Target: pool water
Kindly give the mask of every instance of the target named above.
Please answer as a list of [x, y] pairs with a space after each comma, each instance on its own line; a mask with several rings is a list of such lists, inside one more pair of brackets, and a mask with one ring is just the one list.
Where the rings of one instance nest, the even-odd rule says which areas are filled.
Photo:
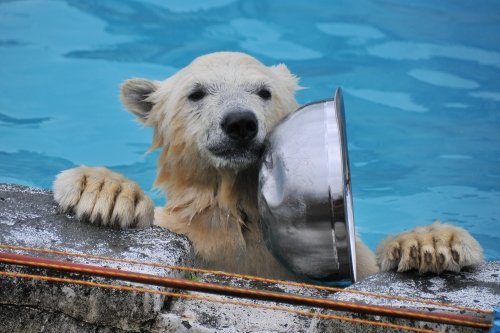
[[500, 20], [500, 3], [491, 0], [478, 2], [369, 0], [353, 1], [247, 1], [144, 0], [76, 1], [0, 0], [0, 181], [50, 188], [55, 175], [62, 170], [77, 165], [105, 165], [136, 180], [162, 205], [162, 194], [151, 190], [157, 154], [144, 155], [151, 138], [151, 130], [141, 128], [118, 102], [119, 82], [132, 77], [164, 79], [199, 55], [220, 50], [236, 50], [251, 54], [267, 64], [286, 63], [308, 89], [299, 92], [298, 99], [302, 103], [330, 97], [337, 86], [344, 88], [357, 230], [372, 249], [384, 236], [440, 219], [466, 228], [483, 244], [488, 259], [500, 259]]

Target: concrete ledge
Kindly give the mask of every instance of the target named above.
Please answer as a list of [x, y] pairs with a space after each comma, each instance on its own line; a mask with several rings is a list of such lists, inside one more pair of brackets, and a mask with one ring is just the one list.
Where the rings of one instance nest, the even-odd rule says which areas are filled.
[[[157, 295], [110, 290], [84, 286], [22, 279], [1, 276], [0, 281], [0, 332], [249, 332], [397, 332], [398, 330], [306, 317], [286, 312], [193, 300], [166, 297]], [[70, 216], [58, 214], [50, 192], [42, 190], [13, 185], [0, 184], [0, 243], [31, 247], [45, 248], [176, 265], [193, 265], [194, 261], [189, 241], [185, 238], [160, 228], [122, 231], [100, 228], [79, 222]], [[380, 273], [354, 285], [350, 289], [367, 291], [439, 301], [475, 308], [491, 310], [500, 300], [500, 262], [490, 262], [477, 269], [454, 274], [423, 276], [415, 274]], [[403, 301], [388, 300], [344, 293], [336, 294], [279, 285], [268, 285], [236, 279], [224, 279], [206, 276], [195, 278], [219, 283], [303, 294], [362, 303], [414, 308], [429, 311], [441, 310], [457, 313], [461, 311]], [[65, 260], [117, 268], [131, 271], [170, 276], [180, 276], [180, 272], [143, 265], [125, 264], [102, 260], [94, 260], [72, 257]], [[477, 332], [477, 330], [447, 325], [412, 322], [391, 318], [375, 318], [390, 322], [449, 332]], [[66, 277], [71, 274], [0, 264], [0, 270]], [[108, 280], [103, 278], [86, 277], [87, 280], [126, 285], [137, 285], [132, 283]], [[358, 318], [374, 318], [352, 313], [336, 313], [340, 315]], [[221, 300], [238, 300], [230, 297], [215, 296]], [[290, 309], [311, 310], [302, 307], [285, 306]], [[62, 259], [60, 256], [43, 254], [44, 257]], [[250, 303], [277, 305], [255, 301]]]
[[[50, 192], [12, 185], [0, 185], [0, 243], [39, 248], [47, 248], [96, 255], [164, 263], [170, 265], [192, 265], [191, 245], [187, 239], [157, 227], [148, 229], [123, 231], [101, 228], [81, 223], [70, 216], [57, 213], [57, 207]], [[94, 332], [97, 326], [127, 331], [147, 330], [156, 316], [168, 301], [162, 296], [158, 295], [127, 293], [81, 286], [15, 279], [2, 277], [0, 289], [0, 303], [3, 308], [0, 312], [0, 326], [11, 332], [45, 332], [49, 327], [54, 327], [54, 332]], [[81, 258], [67, 258], [74, 262], [85, 263], [153, 274], [179, 276], [179, 272], [152, 267]], [[0, 265], [0, 269], [5, 270], [47, 275], [68, 276], [42, 270]], [[42, 254], [44, 257], [61, 259], [60, 256]], [[96, 282], [106, 282], [106, 279], [93, 278]], [[22, 316], [12, 315], [21, 312]], [[22, 317], [27, 315], [31, 320]], [[130, 284], [124, 282], [118, 284]]]

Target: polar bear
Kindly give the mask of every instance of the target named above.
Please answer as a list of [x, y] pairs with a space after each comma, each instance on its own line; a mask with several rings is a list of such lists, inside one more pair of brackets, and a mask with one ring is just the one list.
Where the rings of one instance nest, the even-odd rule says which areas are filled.
[[[191, 241], [201, 264], [207, 268], [283, 279], [297, 279], [278, 263], [265, 247], [260, 231], [257, 206], [257, 163], [266, 136], [283, 117], [297, 109], [298, 105], [294, 96], [298, 87], [298, 79], [283, 65], [267, 67], [249, 55], [235, 52], [219, 52], [200, 57], [165, 81], [134, 79], [127, 80], [121, 87], [121, 99], [127, 110], [134, 114], [140, 122], [154, 130], [151, 149], [162, 149], [157, 165], [157, 177], [154, 185], [164, 190], [169, 198], [166, 206], [155, 208], [151, 199], [146, 196], [137, 184], [116, 173], [101, 167], [80, 167], [64, 171], [56, 177], [53, 195], [63, 211], [72, 211], [79, 218], [98, 225], [124, 228], [157, 225], [187, 236]], [[374, 255], [358, 238], [356, 242], [357, 277], [361, 279], [376, 272], [394, 269], [401, 271], [414, 269], [425, 272], [459, 271], [462, 267], [480, 264], [483, 259], [482, 249], [476, 240], [461, 228], [437, 222], [384, 240]]]

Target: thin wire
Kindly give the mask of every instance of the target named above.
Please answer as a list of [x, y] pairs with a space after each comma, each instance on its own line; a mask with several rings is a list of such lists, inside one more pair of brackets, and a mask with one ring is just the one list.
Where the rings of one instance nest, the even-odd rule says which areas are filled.
[[390, 328], [415, 332], [420, 333], [433, 333], [437, 331], [396, 324], [387, 323], [362, 319], [345, 317], [332, 314], [325, 314], [317, 312], [312, 312], [301, 310], [296, 310], [281, 306], [276, 306], [238, 301], [227, 299], [224, 300], [211, 297], [198, 295], [177, 293], [146, 288], [115, 285], [95, 282], [64, 278], [37, 275], [4, 271], [0, 271], [1, 276], [13, 277], [62, 283], [82, 285], [101, 288], [118, 290], [130, 292], [135, 292], [164, 295], [163, 296], [197, 300], [218, 303], [235, 305], [254, 308], [260, 308], [270, 310], [281, 311], [313, 318], [315, 317], [325, 319], [345, 321], [360, 324]]
[[394, 300], [407, 301], [444, 307], [485, 314], [491, 314], [492, 311], [467, 307], [448, 303], [422, 299], [364, 291], [353, 290], [334, 287], [322, 286], [298, 282], [266, 278], [242, 274], [232, 273], [227, 272], [173, 265], [162, 264], [129, 259], [123, 259], [104, 256], [64, 251], [42, 248], [34, 248], [5, 244], [0, 244], [0, 248], [15, 250], [19, 250], [38, 253], [44, 253], [70, 256], [111, 261], [139, 265], [144, 265], [154, 267], [191, 272], [209, 274], [228, 277], [232, 277], [267, 283], [278, 284], [328, 291], [356, 294], [372, 297], [376, 297]]

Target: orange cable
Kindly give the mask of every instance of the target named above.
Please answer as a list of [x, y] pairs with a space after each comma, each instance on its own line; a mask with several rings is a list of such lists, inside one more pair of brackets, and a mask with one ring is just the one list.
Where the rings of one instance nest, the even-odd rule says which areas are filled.
[[464, 315], [440, 313], [427, 313], [419, 311], [353, 303], [282, 293], [237, 287], [219, 285], [211, 283], [190, 281], [183, 279], [173, 278], [133, 272], [84, 264], [71, 263], [37, 257], [15, 254], [0, 253], [1, 262], [19, 265], [25, 265], [34, 267], [49, 268], [61, 270], [68, 272], [88, 274], [111, 278], [161, 286], [174, 287], [188, 290], [206, 292], [250, 298], [255, 299], [280, 301], [285, 303], [329, 308], [331, 309], [389, 316], [402, 318], [460, 325], [481, 328], [488, 328], [492, 325], [483, 321], [485, 320]]
[[137, 292], [163, 295], [163, 296], [198, 300], [226, 304], [244, 306], [254, 308], [261, 308], [269, 310], [281, 311], [299, 315], [313, 318], [316, 317], [326, 319], [344, 321], [367, 325], [384, 327], [415, 332], [422, 333], [434, 333], [436, 331], [408, 326], [361, 319], [353, 318], [331, 314], [326, 314], [301, 310], [296, 310], [281, 306], [276, 306], [238, 301], [228, 299], [222, 300], [211, 297], [189, 294], [176, 293], [145, 288], [115, 285], [72, 279], [37, 275], [2, 271], [0, 271], [0, 275], [4, 276], [63, 283], [82, 285], [101, 288], [118, 290], [130, 292]]
[[238, 278], [261, 282], [294, 286], [319, 290], [357, 294], [372, 297], [378, 297], [382, 298], [413, 302], [451, 308], [473, 312], [487, 314], [491, 314], [492, 311], [461, 306], [449, 303], [427, 300], [395, 295], [391, 295], [372, 292], [346, 289], [334, 287], [322, 286], [298, 282], [289, 281], [266, 278], [242, 274], [233, 273], [181, 266], [139, 261], [140, 260], [124, 259], [116, 258], [105, 256], [86, 254], [57, 250], [40, 248], [33, 248], [4, 244], [0, 244], [0, 248], [15, 250], [21, 250], [31, 252], [53, 254], [104, 260], [118, 262], [162, 268], [168, 269], [185, 271], [199, 273], [203, 273], [222, 276]]

